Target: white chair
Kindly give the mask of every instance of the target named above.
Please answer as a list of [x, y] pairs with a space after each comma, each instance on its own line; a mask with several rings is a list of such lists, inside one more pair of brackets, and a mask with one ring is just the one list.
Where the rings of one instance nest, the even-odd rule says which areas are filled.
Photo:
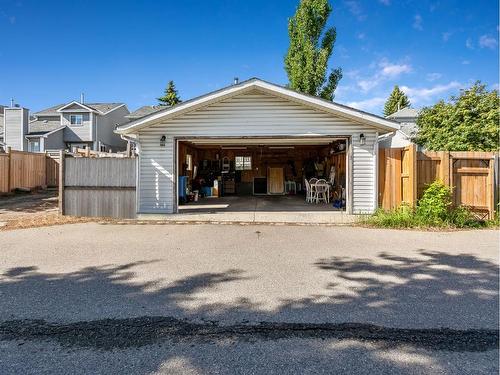
[[304, 181], [306, 189], [306, 203], [312, 203], [312, 192], [311, 187], [308, 181], [305, 179]]
[[315, 184], [314, 195], [315, 203], [319, 203], [320, 201], [324, 201], [325, 203], [329, 203], [329, 196], [328, 190], [329, 192], [329, 186], [325, 183], [317, 184], [319, 183]]
[[308, 181], [310, 192], [310, 201], [311, 203], [315, 202], [316, 198], [315, 193], [315, 184], [317, 183], [318, 179], [316, 178], [312, 178]]

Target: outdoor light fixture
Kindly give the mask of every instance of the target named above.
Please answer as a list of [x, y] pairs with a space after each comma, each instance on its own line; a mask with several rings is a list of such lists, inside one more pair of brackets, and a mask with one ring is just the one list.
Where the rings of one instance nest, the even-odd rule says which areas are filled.
[[166, 137], [167, 136], [163, 135], [160, 140], [160, 147], [165, 147], [166, 143]]
[[365, 141], [366, 141], [364, 133], [361, 133], [360, 136], [360, 145], [365, 145]]

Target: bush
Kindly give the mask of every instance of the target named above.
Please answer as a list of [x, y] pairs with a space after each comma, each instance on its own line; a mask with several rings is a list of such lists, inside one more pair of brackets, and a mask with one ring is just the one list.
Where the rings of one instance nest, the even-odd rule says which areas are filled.
[[380, 209], [364, 221], [368, 224], [379, 227], [398, 228], [414, 228], [418, 227], [427, 228], [431, 227], [476, 228], [492, 225], [491, 223], [477, 220], [468, 208], [461, 206], [454, 208], [452, 204], [452, 191], [440, 181], [435, 181], [427, 187], [422, 197], [419, 201], [415, 209], [407, 205], [403, 205], [394, 210], [388, 211]]
[[430, 226], [442, 226], [450, 217], [450, 213], [452, 206], [452, 192], [450, 188], [446, 186], [440, 181], [435, 181], [427, 187], [421, 199], [419, 200], [415, 214], [416, 214], [418, 221], [422, 222], [422, 224]]

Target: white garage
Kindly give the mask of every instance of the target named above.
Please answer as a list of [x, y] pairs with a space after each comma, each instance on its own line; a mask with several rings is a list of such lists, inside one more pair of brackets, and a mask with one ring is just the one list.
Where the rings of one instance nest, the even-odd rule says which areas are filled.
[[[135, 141], [139, 150], [137, 185], [137, 214], [175, 214], [186, 209], [196, 209], [210, 206], [230, 210], [232, 206], [242, 209], [246, 205], [300, 209], [303, 204], [304, 209], [339, 210], [349, 214], [372, 213], [377, 206], [378, 136], [398, 129], [398, 123], [365, 112], [304, 94], [254, 78], [164, 109], [119, 127], [116, 132]], [[324, 180], [328, 192], [321, 196], [319, 187], [315, 197], [313, 186], [320, 186]]]

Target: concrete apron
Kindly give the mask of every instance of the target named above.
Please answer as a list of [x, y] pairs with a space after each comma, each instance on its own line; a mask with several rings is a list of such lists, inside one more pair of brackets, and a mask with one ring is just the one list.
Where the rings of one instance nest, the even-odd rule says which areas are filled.
[[319, 224], [342, 225], [355, 223], [360, 220], [361, 215], [352, 215], [342, 212], [300, 211], [291, 212], [269, 211], [254, 211], [252, 212], [229, 212], [207, 213], [188, 213], [166, 214], [137, 214], [137, 220], [143, 220], [166, 221], [180, 223], [188, 223], [192, 222], [201, 223], [245, 223], [254, 224], [258, 223], [314, 225]]

